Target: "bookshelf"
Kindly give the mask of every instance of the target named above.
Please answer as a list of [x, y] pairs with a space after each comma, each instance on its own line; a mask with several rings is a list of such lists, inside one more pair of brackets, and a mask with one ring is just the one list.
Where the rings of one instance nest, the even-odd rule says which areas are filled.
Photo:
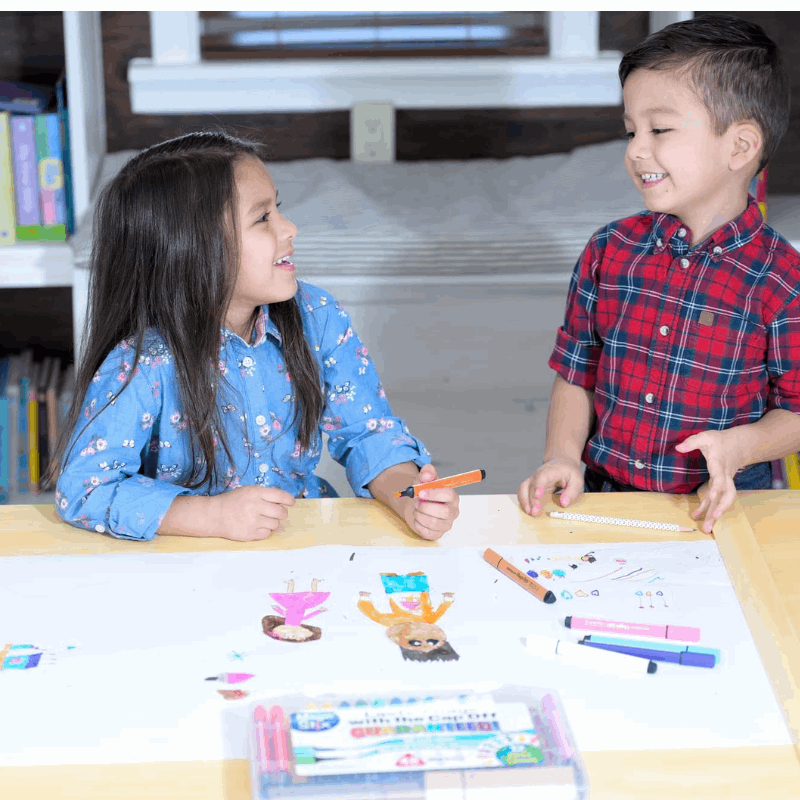
[[[63, 11], [66, 76], [70, 122], [72, 172], [76, 221], [80, 222], [89, 207], [91, 194], [106, 148], [105, 108], [100, 11]], [[78, 356], [80, 349], [78, 339], [85, 308], [84, 288], [76, 283], [68, 243], [22, 243], [0, 248], [0, 288], [15, 288], [45, 286], [73, 286], [73, 317], [75, 321], [74, 353]]]
[[[63, 11], [65, 63], [71, 143], [70, 149], [76, 221], [79, 226], [89, 206], [92, 192], [106, 149], [105, 95], [100, 11]], [[0, 289], [15, 289], [45, 287], [72, 287], [73, 346], [76, 361], [80, 354], [80, 334], [85, 313], [88, 277], [73, 269], [71, 248], [68, 243], [30, 242], [0, 247]], [[11, 493], [10, 503], [48, 503], [53, 501], [53, 494], [27, 494]]]

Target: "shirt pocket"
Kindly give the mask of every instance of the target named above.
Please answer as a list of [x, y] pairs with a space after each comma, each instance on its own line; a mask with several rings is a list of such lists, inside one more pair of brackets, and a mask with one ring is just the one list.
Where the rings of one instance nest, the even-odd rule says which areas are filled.
[[729, 308], [707, 307], [694, 313], [687, 321], [684, 336], [678, 354], [679, 366], [678, 371], [683, 387], [688, 391], [718, 398], [754, 395], [766, 391], [767, 377], [766, 365], [767, 329], [757, 316]]

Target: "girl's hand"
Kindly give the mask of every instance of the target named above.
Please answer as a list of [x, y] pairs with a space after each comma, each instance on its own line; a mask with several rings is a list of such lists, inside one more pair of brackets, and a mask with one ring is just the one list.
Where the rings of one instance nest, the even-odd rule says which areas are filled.
[[542, 497], [546, 494], [551, 494], [559, 487], [563, 489], [560, 498], [560, 506], [566, 507], [583, 493], [584, 481], [580, 462], [564, 457], [559, 457], [546, 462], [529, 478], [522, 483], [518, 490], [518, 499], [521, 507], [528, 514], [535, 517], [540, 514], [542, 506]]
[[740, 450], [735, 428], [724, 431], [706, 431], [690, 436], [676, 446], [675, 450], [683, 454], [699, 449], [705, 458], [709, 474], [709, 481], [697, 490], [702, 502], [698, 509], [691, 514], [696, 520], [705, 514], [705, 520], [700, 528], [707, 534], [712, 533], [713, 524], [733, 503], [736, 497], [734, 477], [738, 470], [742, 466]]
[[214, 523], [220, 537], [238, 541], [250, 541], [267, 539], [288, 515], [288, 508], [294, 505], [296, 499], [287, 492], [274, 487], [246, 486], [216, 495], [212, 499], [216, 501], [214, 512]]
[[[427, 490], [421, 489], [417, 497], [407, 504], [404, 516], [405, 521], [412, 530], [426, 540], [437, 540], [450, 530], [459, 513], [459, 496], [453, 488], [440, 488]], [[426, 483], [437, 479], [437, 473], [435, 467], [431, 464], [427, 464], [420, 469], [418, 483]]]

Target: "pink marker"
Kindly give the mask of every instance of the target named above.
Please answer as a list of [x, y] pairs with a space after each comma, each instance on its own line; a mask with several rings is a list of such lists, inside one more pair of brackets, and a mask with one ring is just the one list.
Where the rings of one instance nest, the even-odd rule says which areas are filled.
[[700, 629], [686, 626], [660, 625], [635, 622], [624, 622], [568, 616], [565, 619], [565, 627], [573, 629], [600, 632], [610, 632], [691, 642], [700, 642]]
[[274, 751], [274, 769], [270, 771], [283, 772], [288, 771], [290, 766], [289, 761], [289, 749], [287, 737], [286, 723], [284, 713], [281, 707], [276, 705], [271, 707], [268, 717], [268, 724], [271, 728], [272, 739]]
[[256, 754], [259, 766], [259, 772], [263, 773], [268, 771], [271, 760], [270, 755], [270, 742], [267, 731], [268, 721], [268, 717], [267, 712], [263, 706], [259, 705], [255, 709], [254, 716], [254, 720], [256, 731]]
[[253, 674], [243, 673], [224, 673], [219, 675], [206, 678], [207, 681], [218, 681], [231, 684], [242, 682], [248, 680], [254, 676]]

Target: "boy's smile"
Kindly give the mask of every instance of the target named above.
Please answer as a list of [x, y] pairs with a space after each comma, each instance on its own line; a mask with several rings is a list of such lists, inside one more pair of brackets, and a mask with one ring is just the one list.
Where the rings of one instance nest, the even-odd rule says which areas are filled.
[[625, 158], [626, 168], [649, 210], [677, 216], [692, 232], [694, 245], [740, 214], [746, 206], [749, 177], [729, 168], [729, 155], [733, 140], [732, 127], [720, 137], [714, 132], [711, 117], [688, 80], [672, 70], [654, 70], [638, 69], [627, 78], [623, 90], [625, 110], [624, 119], [629, 143]]

